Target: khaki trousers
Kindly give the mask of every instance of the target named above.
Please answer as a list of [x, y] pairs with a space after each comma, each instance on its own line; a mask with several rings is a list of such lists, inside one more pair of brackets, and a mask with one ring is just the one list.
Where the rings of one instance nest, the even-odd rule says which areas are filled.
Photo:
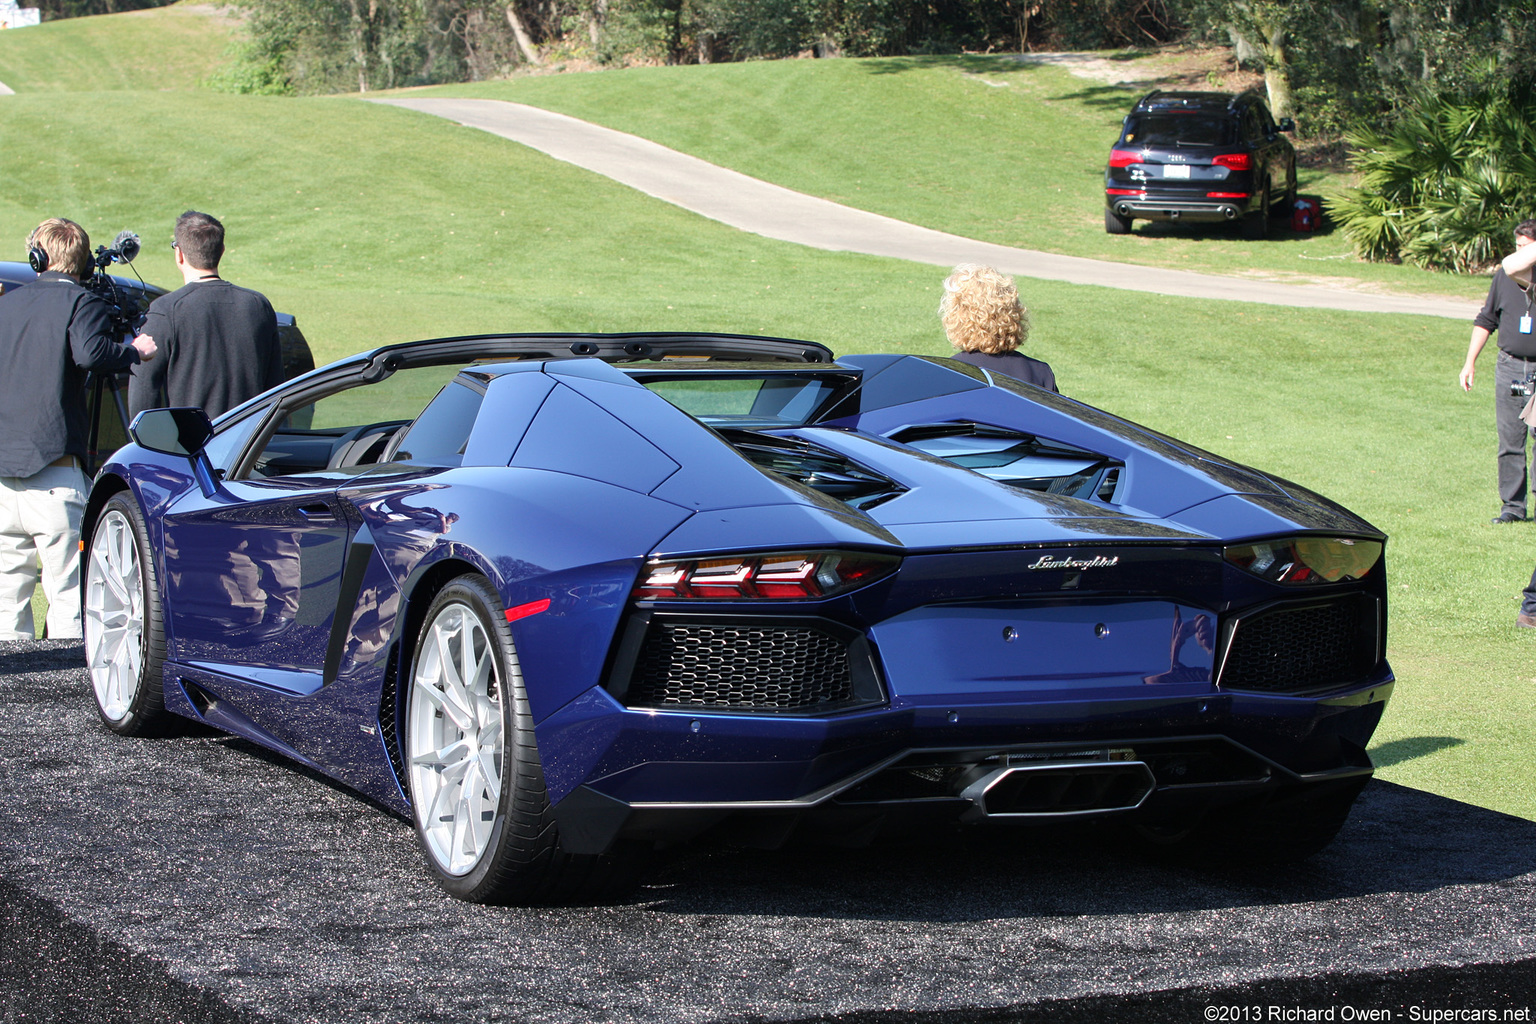
[[35, 632], [31, 603], [41, 566], [41, 577], [48, 606], [47, 633], [52, 640], [81, 637], [79, 581], [80, 561], [78, 548], [87, 481], [80, 467], [70, 458], [64, 466], [56, 463], [27, 478], [0, 476], [0, 640], [34, 640]]

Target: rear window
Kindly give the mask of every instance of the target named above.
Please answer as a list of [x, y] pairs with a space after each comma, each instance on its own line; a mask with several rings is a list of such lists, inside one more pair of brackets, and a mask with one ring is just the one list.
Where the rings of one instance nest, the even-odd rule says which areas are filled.
[[1155, 147], [1199, 146], [1204, 147], [1228, 145], [1235, 142], [1233, 118], [1192, 111], [1137, 115], [1128, 118], [1123, 140], [1125, 144]]
[[484, 396], [482, 392], [459, 381], [448, 383], [415, 420], [397, 446], [396, 460], [451, 465], [459, 465]]
[[847, 385], [844, 377], [794, 376], [757, 377], [742, 375], [711, 377], [699, 372], [669, 379], [649, 376], [641, 378], [642, 384], [682, 410], [712, 426], [763, 429], [799, 426], [810, 422], [839, 387]]

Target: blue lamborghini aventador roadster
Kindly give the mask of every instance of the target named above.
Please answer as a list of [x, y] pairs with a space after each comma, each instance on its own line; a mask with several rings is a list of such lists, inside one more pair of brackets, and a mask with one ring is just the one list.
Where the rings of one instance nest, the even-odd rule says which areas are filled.
[[1382, 533], [1323, 497], [1066, 398], [946, 359], [876, 354], [838, 359], [814, 343], [722, 335], [561, 335], [458, 338], [389, 346], [313, 371], [210, 422], [196, 409], [146, 411], [95, 481], [83, 524], [85, 650], [101, 720], [120, 734], [155, 732], [182, 715], [253, 740], [412, 817], [430, 872], [454, 895], [478, 901], [599, 899], [632, 877], [637, 851], [728, 825], [772, 844], [800, 831], [851, 838], [933, 826], [1115, 817], [1165, 851], [1255, 858], [1307, 856], [1332, 840], [1373, 768], [1364, 750], [1389, 696]]

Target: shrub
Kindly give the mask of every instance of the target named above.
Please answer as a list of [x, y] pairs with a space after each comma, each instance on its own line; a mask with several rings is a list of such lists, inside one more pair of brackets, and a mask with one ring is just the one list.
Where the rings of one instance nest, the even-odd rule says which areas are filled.
[[1513, 83], [1444, 91], [1421, 90], [1389, 131], [1356, 130], [1346, 136], [1354, 152], [1349, 161], [1359, 177], [1359, 186], [1327, 201], [1328, 211], [1361, 258], [1378, 261], [1406, 261], [1430, 269], [1468, 272], [1485, 268], [1507, 250], [1511, 228], [1536, 210], [1536, 91], [1528, 78]]

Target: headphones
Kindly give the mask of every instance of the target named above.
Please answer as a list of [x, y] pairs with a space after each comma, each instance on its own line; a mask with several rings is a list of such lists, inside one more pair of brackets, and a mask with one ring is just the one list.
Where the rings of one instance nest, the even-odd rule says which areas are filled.
[[34, 272], [40, 274], [46, 271], [49, 265], [49, 258], [46, 252], [39, 246], [33, 245], [28, 248], [28, 261], [31, 268]]

